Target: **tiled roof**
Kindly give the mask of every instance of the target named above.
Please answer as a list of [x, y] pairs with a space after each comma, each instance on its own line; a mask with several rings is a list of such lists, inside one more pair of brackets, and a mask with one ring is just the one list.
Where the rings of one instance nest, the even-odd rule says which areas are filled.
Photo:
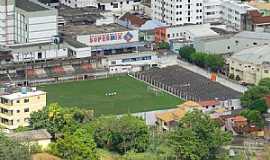
[[139, 27], [140, 27], [148, 20], [146, 20], [138, 16], [131, 14], [127, 12], [127, 13], [123, 15], [120, 19], [120, 20], [125, 21], [130, 21], [128, 22], [134, 26]]
[[248, 120], [244, 117], [242, 116], [241, 116], [237, 116], [230, 118], [235, 122], [243, 122]]
[[260, 11], [254, 10], [250, 11], [249, 10], [249, 14], [251, 18], [252, 23], [257, 24], [261, 24], [270, 23], [270, 16], [262, 16], [261, 13], [258, 12]]
[[31, 141], [42, 140], [50, 139], [53, 137], [49, 134], [51, 133], [48, 133], [46, 129], [42, 129], [38, 130], [34, 130], [22, 132], [8, 134], [7, 136], [15, 140], [23, 142], [27, 141]]
[[210, 106], [219, 105], [220, 103], [220, 101], [216, 100], [208, 100], [204, 101], [201, 101], [197, 103], [199, 104], [203, 107]]
[[160, 113], [156, 114], [157, 119], [159, 119], [165, 122], [175, 121], [179, 120], [184, 117], [187, 112], [191, 109], [197, 109], [201, 110], [203, 108], [197, 103], [192, 101], [188, 101], [180, 105], [177, 106], [179, 107], [175, 109], [175, 110], [162, 113]]

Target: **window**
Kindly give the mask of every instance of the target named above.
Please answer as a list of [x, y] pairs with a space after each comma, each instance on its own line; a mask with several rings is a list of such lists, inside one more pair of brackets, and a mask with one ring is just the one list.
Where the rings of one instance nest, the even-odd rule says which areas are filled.
[[257, 43], [255, 42], [253, 42], [253, 45], [257, 45]]
[[264, 73], [269, 73], [269, 71], [268, 70], [264, 70]]
[[24, 118], [25, 123], [26, 122], [29, 122], [29, 118]]
[[112, 3], [113, 8], [118, 8], [118, 3]]
[[24, 99], [24, 103], [28, 103], [29, 101], [29, 99]]
[[38, 59], [41, 59], [42, 57], [42, 53], [40, 52], [38, 52]]
[[25, 112], [29, 112], [29, 108], [25, 108], [24, 111]]
[[20, 110], [17, 110], [17, 113], [20, 113]]
[[20, 100], [17, 100], [16, 103], [20, 103]]

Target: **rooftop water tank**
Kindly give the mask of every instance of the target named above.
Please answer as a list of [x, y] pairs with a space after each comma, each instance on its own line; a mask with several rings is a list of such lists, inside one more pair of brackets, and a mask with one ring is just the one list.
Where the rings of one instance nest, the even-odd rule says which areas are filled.
[[23, 94], [27, 94], [27, 88], [25, 87], [21, 87], [21, 93]]

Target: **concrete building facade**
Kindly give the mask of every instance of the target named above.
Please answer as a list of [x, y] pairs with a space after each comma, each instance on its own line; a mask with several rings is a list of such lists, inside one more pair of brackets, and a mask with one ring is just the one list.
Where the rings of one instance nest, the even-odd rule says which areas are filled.
[[152, 18], [160, 21], [169, 25], [175, 25], [194, 24], [202, 24], [203, 22], [203, 0], [156, 0], [152, 0], [151, 2], [152, 14]]
[[29, 125], [28, 120], [29, 122], [30, 114], [33, 112], [40, 110], [44, 107], [46, 106], [46, 92], [35, 90], [35, 89], [27, 91], [25, 87], [21, 89], [23, 90], [10, 93], [5, 93], [0, 96], [1, 101], [0, 106], [1, 111], [0, 114], [0, 125], [5, 128], [8, 129], [12, 130], [17, 128], [21, 126], [23, 127]]
[[228, 59], [229, 69], [229, 73], [233, 75], [235, 76], [233, 77], [239, 77], [241, 81], [250, 84], [258, 84], [261, 79], [270, 77], [270, 56], [269, 58], [270, 52], [270, 47], [269, 45], [265, 45], [263, 46], [259, 46], [246, 49], [236, 53], [231, 57]]
[[51, 42], [53, 37], [58, 34], [57, 21], [57, 10], [50, 8], [47, 6], [34, 0], [2, 0], [0, 3], [0, 44], [3, 45], [24, 44], [27, 43], [38, 43]]

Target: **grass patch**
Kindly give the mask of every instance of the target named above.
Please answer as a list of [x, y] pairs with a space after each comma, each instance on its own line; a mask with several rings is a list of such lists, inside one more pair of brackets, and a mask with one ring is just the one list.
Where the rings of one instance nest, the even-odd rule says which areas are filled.
[[[174, 108], [183, 101], [175, 97], [163, 92], [158, 93], [152, 90], [144, 83], [136, 80], [128, 76], [118, 76], [116, 77], [111, 77], [107, 79], [93, 80], [72, 82], [68, 82], [60, 84], [56, 84], [39, 86], [39, 89], [47, 91], [48, 95], [47, 100], [48, 104], [56, 102], [65, 107], [79, 107], [83, 108], [94, 109], [96, 115], [100, 115], [131, 113], [163, 109]], [[116, 95], [109, 96], [108, 93], [113, 93], [116, 92]]]

